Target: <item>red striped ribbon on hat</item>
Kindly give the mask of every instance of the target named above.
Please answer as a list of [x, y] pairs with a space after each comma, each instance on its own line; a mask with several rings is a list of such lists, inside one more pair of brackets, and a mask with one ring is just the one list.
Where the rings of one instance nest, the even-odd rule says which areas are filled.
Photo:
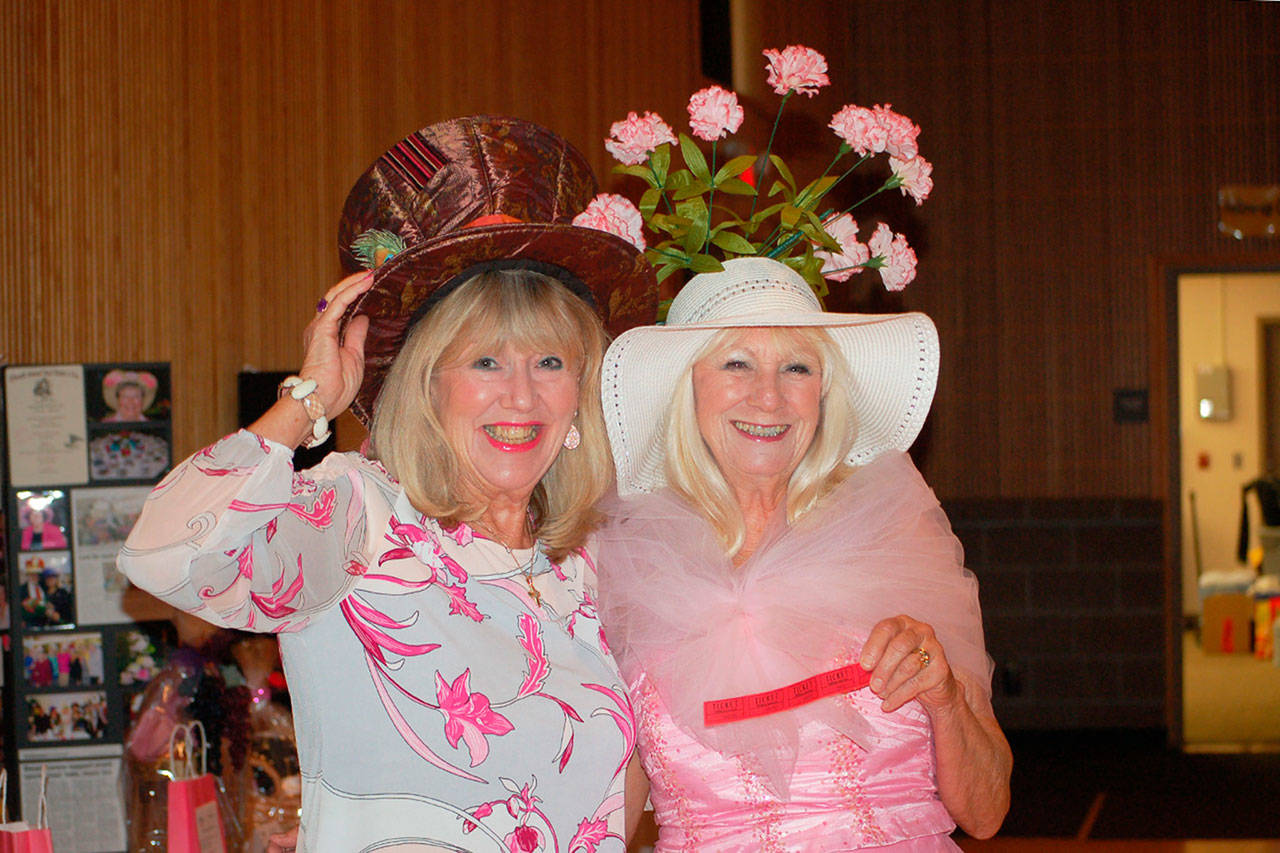
[[429, 181], [444, 165], [444, 160], [429, 147], [419, 132], [415, 133], [398, 143], [383, 155], [380, 160], [420, 191], [424, 188]]

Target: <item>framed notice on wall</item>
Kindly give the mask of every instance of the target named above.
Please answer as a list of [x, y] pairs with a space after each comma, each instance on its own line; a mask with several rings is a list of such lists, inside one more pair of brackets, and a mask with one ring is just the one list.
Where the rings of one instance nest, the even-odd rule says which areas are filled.
[[11, 719], [3, 719], [4, 757], [10, 780], [10, 814], [32, 817], [31, 782], [45, 772], [55, 850], [60, 852], [125, 850], [125, 812], [120, 783], [128, 698], [145, 684], [146, 664], [164, 656], [161, 648], [138, 660], [138, 635], [145, 627], [170, 614], [168, 606], [131, 585], [115, 568], [116, 556], [152, 488], [172, 465], [170, 369], [164, 362], [9, 366], [4, 368], [4, 448], [3, 554], [10, 652], [4, 670]]

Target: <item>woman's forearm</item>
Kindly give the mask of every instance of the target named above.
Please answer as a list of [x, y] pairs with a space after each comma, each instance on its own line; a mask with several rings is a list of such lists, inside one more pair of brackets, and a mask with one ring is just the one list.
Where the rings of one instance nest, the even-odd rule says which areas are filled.
[[972, 697], [979, 696], [979, 688], [957, 675], [957, 698], [946, 707], [931, 710], [939, 796], [960, 828], [975, 838], [989, 838], [998, 830], [1009, 808], [1012, 755], [1007, 741], [985, 701], [974, 702]]
[[650, 783], [643, 769], [638, 752], [633, 752], [626, 771], [625, 784], [625, 834], [628, 844], [633, 839], [648, 801]]

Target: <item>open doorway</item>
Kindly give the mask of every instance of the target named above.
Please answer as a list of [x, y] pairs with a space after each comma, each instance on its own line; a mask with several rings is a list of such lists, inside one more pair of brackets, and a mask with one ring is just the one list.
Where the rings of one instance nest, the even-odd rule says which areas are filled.
[[1262, 553], [1270, 555], [1259, 571], [1280, 573], [1280, 553], [1264, 531], [1257, 500], [1243, 500], [1243, 487], [1265, 474], [1280, 475], [1268, 435], [1280, 429], [1280, 370], [1267, 370], [1280, 350], [1267, 344], [1280, 344], [1280, 271], [1181, 273], [1177, 278], [1178, 466], [1180, 470], [1181, 616], [1187, 630], [1181, 632], [1181, 726], [1183, 746], [1189, 750], [1280, 749], [1280, 666], [1264, 634], [1256, 647], [1254, 625], [1269, 626], [1268, 603], [1259, 594], [1268, 585], [1255, 582], [1256, 572], [1238, 561], [1242, 506], [1250, 518], [1246, 549], [1257, 564]]

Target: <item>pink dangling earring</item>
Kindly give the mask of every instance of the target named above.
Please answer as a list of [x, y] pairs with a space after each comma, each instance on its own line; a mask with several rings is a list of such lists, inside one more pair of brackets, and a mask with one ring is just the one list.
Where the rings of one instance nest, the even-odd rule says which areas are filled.
[[564, 438], [563, 443], [564, 448], [571, 450], [578, 448], [581, 442], [581, 435], [575, 424], [571, 424]]

